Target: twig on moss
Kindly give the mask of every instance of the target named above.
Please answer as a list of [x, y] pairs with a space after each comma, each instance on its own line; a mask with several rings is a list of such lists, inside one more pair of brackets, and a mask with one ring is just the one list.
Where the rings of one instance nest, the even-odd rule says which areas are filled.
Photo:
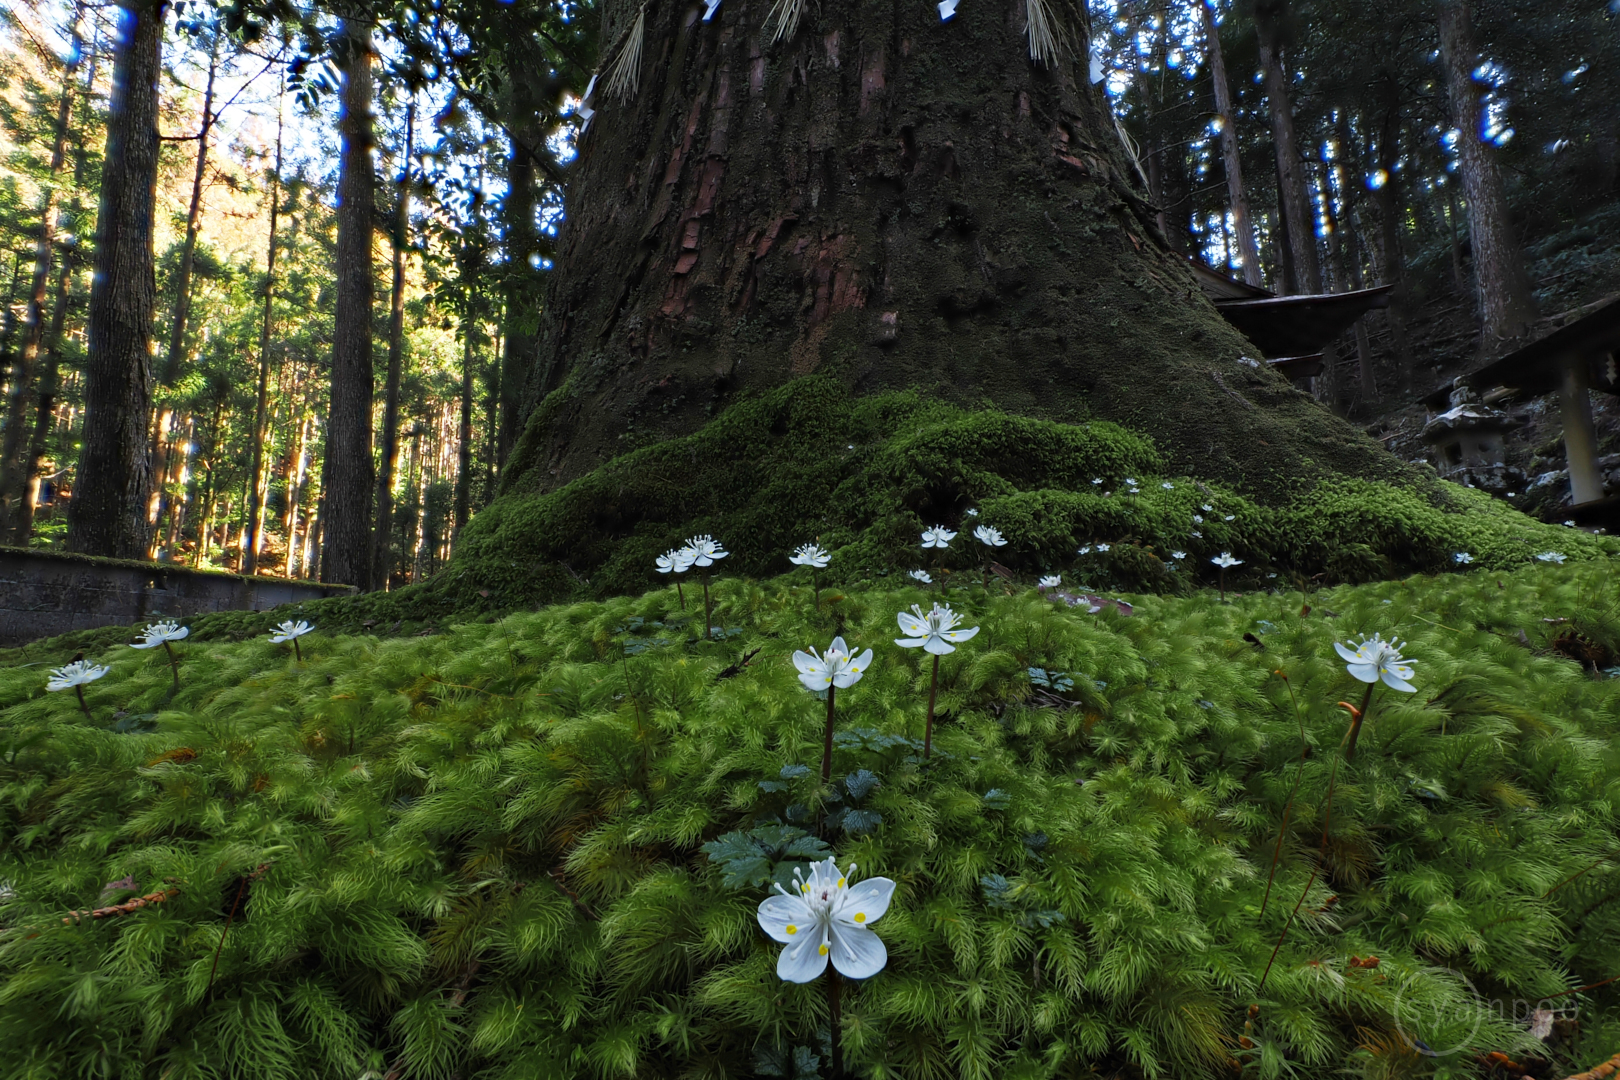
[[72, 910], [62, 920], [64, 924], [71, 925], [80, 923], [84, 917], [99, 919], [115, 915], [129, 914], [149, 905], [164, 902], [179, 894], [179, 888], [171, 888], [135, 898], [117, 905], [87, 910]]

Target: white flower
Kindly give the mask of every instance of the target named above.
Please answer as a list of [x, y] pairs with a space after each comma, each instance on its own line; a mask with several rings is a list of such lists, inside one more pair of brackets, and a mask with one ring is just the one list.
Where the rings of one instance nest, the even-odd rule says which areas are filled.
[[109, 667], [97, 665], [89, 661], [79, 660], [49, 672], [50, 677], [46, 689], [51, 692], [82, 686], [102, 677], [110, 671]]
[[658, 573], [683, 573], [689, 570], [695, 560], [696, 555], [689, 547], [679, 549], [671, 549], [663, 555], [656, 558]]
[[873, 651], [869, 649], [859, 657], [853, 657], [842, 637], [836, 637], [824, 654], [817, 656], [813, 647], [808, 651], [796, 651], [791, 658], [800, 673], [799, 679], [808, 688], [814, 691], [826, 690], [830, 684], [839, 688], [851, 686], [860, 679], [873, 660]]
[[950, 609], [935, 603], [929, 612], [924, 613], [919, 606], [913, 605], [911, 612], [900, 612], [897, 616], [899, 626], [908, 637], [895, 640], [897, 645], [908, 648], [921, 646], [930, 654], [943, 655], [956, 651], [953, 643], [969, 640], [979, 632], [978, 627], [959, 630], [955, 629], [962, 617]]
[[1347, 661], [1347, 671], [1355, 678], [1365, 683], [1377, 683], [1381, 677], [1384, 683], [1393, 689], [1412, 693], [1416, 690], [1408, 681], [1415, 675], [1410, 661], [1403, 660], [1400, 651], [1406, 643], [1385, 641], [1376, 633], [1351, 649], [1342, 643], [1334, 643], [1339, 656]]
[[1535, 558], [1540, 561], [1561, 564], [1565, 562], [1567, 557], [1562, 553], [1551, 551], [1536, 554]]
[[976, 509], [971, 509], [971, 508], [966, 511], [966, 515], [970, 517], [976, 517], [979, 515], [979, 511]]
[[857, 866], [851, 864], [847, 873], [841, 873], [832, 857], [811, 866], [808, 880], [796, 869], [797, 896], [776, 883], [776, 894], [761, 902], [757, 917], [760, 926], [772, 939], [787, 945], [777, 960], [777, 975], [786, 982], [807, 983], [822, 975], [829, 961], [840, 974], [853, 979], [869, 978], [884, 967], [888, 956], [882, 940], [868, 927], [887, 912], [896, 885], [891, 879], [876, 877], [852, 885], [848, 883]]
[[284, 643], [300, 637], [312, 631], [314, 627], [306, 622], [301, 620], [295, 623], [291, 621], [283, 621], [271, 634], [271, 643]]
[[815, 544], [805, 544], [799, 548], [789, 557], [789, 561], [796, 565], [807, 565], [817, 569], [824, 568], [829, 564], [830, 556], [824, 549]]
[[1005, 546], [1007, 542], [996, 528], [980, 525], [975, 528], [974, 536], [986, 545], [993, 546]]
[[1181, 560], [1186, 559], [1186, 552], [1177, 550], [1171, 552], [1172, 559]]
[[188, 636], [190, 630], [171, 621], [148, 625], [143, 632], [145, 638], [140, 642], [132, 642], [131, 647], [138, 649], [151, 649], [168, 642], [181, 640]]
[[1039, 588], [1054, 588], [1061, 585], [1061, 575], [1048, 575], [1040, 578], [1039, 583]]
[[1217, 556], [1212, 558], [1211, 562], [1223, 569], [1242, 564], [1243, 560], [1237, 559], [1232, 556], [1230, 552], [1222, 552]]
[[1092, 545], [1087, 545], [1077, 549], [1077, 554], [1082, 555], [1089, 555], [1092, 551]]
[[1512, 498], [1516, 497], [1517, 493], [1513, 492], [1509, 492], [1505, 494], [1507, 498]]
[[1565, 520], [1563, 523], [1564, 526], [1569, 527], [1575, 527], [1576, 523], [1574, 520]]
[[727, 557], [729, 553], [722, 549], [718, 543], [710, 535], [706, 534], [701, 536], [691, 538], [688, 542], [688, 548], [694, 557], [693, 564], [700, 567], [708, 567], [718, 560]]
[[1105, 553], [1110, 550], [1110, 545], [1105, 543], [1097, 543], [1096, 548], [1097, 552]]
[[1468, 564], [1474, 561], [1472, 555], [1467, 552], [1456, 552], [1453, 557], [1454, 561], [1459, 564]]
[[1201, 509], [1206, 512], [1213, 512], [1213, 506], [1209, 504], [1201, 504]]
[[1224, 520], [1229, 522], [1235, 520], [1235, 515], [1225, 515]]
[[948, 542], [958, 534], [936, 524], [933, 528], [925, 530], [921, 535], [922, 541], [921, 546], [925, 548], [943, 548], [948, 547]]
[[922, 583], [927, 584], [932, 582], [931, 575], [921, 568], [910, 572], [910, 577]]
[[1124, 481], [1127, 485], [1135, 486], [1137, 482], [1134, 478], [1127, 477]]
[[1165, 490], [1173, 490], [1174, 488], [1173, 483], [1166, 481], [1161, 484], [1161, 487]]
[[1202, 516], [1195, 514], [1192, 518], [1193, 524], [1202, 524], [1204, 520]]
[[1190, 534], [1192, 537], [1199, 538], [1203, 537], [1201, 531], [1196, 530], [1192, 530]]
[[1102, 478], [1095, 478], [1091, 481], [1093, 485], [1100, 485], [1104, 482]]

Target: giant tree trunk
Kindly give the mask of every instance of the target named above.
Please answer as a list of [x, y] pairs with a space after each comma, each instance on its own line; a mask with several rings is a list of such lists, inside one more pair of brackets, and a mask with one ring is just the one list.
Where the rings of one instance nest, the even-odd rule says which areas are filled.
[[[1398, 471], [1395, 461], [1271, 373], [1238, 363], [1255, 349], [1218, 317], [1180, 258], [1154, 241], [1101, 90], [1088, 84], [1081, 8], [1048, 3], [1079, 48], [1048, 67], [1029, 60], [1025, 0], [971, 0], [942, 25], [932, 4], [881, 5], [825, 0], [784, 43], [761, 44], [769, 0], [725, 0], [712, 23], [698, 21], [699, 7], [651, 0], [638, 93], [623, 102], [602, 89], [570, 179], [569, 210], [548, 292], [537, 371], [551, 372], [502, 484], [508, 494], [551, 490], [627, 450], [695, 428], [733, 401], [814, 371], [835, 376], [856, 394], [909, 386], [965, 403], [989, 400], [1010, 411], [1118, 419], [1157, 438], [1175, 468], [1267, 489], [1274, 477]], [[615, 7], [605, 56], [616, 56], [635, 8]]]
[[1284, 2], [1269, 6], [1262, 4], [1256, 8], [1256, 25], [1261, 66], [1263, 71], [1277, 167], [1280, 207], [1287, 234], [1290, 273], [1285, 274], [1285, 292], [1303, 294], [1320, 293], [1323, 287], [1314, 211], [1308, 194], [1306, 170], [1295, 130], [1289, 79], [1282, 60], [1282, 22], [1286, 14]]
[[1480, 57], [1474, 42], [1468, 0], [1439, 0], [1440, 42], [1453, 121], [1459, 131], [1458, 150], [1467, 203], [1472, 259], [1478, 291], [1482, 331], [1482, 353], [1500, 355], [1525, 336], [1537, 312], [1504, 192], [1500, 170], [1483, 132], [1482, 92], [1471, 77]]
[[336, 262], [337, 289], [330, 401], [322, 476], [323, 538], [321, 580], [364, 588], [369, 578], [373, 476], [371, 421], [373, 388], [371, 319], [373, 298], [372, 255], [373, 204], [371, 46], [369, 28], [360, 22], [346, 22], [341, 128], [342, 156], [338, 196]]
[[158, 155], [158, 86], [163, 26], [161, 0], [123, 0], [122, 33], [117, 44], [97, 229], [95, 268], [87, 324], [86, 411], [83, 441], [68, 516], [67, 548], [81, 553], [143, 559], [147, 552], [147, 500], [151, 483], [148, 435], [150, 399], [150, 343], [156, 290], [153, 257], [153, 216]]
[[1219, 123], [1223, 158], [1234, 229], [1237, 236], [1245, 283], [1256, 286], [1262, 285], [1262, 270], [1245, 189], [1231, 91], [1213, 8], [1209, 0], [1195, 0], [1200, 10]]

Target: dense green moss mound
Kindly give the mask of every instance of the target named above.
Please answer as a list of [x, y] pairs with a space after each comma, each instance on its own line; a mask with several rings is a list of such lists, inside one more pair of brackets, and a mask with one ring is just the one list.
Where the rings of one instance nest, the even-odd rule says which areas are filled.
[[[934, 595], [906, 589], [845, 591], [811, 612], [808, 587], [724, 579], [714, 588], [722, 640], [704, 642], [673, 591], [549, 609], [409, 640], [310, 635], [303, 665], [269, 642], [183, 642], [178, 696], [163, 655], [118, 649], [94, 657], [114, 670], [87, 687], [88, 720], [70, 693], [45, 694], [42, 666], [0, 668], [0, 1071], [35, 1077], [633, 1077], [805, 1075], [828, 1035], [824, 985], [783, 985], [753, 913], [789, 847], [827, 848], [900, 886], [882, 922], [888, 967], [844, 993], [842, 1042], [855, 1077], [1223, 1077], [1240, 1055], [1252, 1075], [1472, 1076], [1475, 1055], [1499, 1050], [1551, 1077], [1606, 1059], [1620, 1043], [1620, 865], [1619, 679], [1620, 609], [1609, 559], [1321, 590], [1250, 593], [1240, 598], [1133, 596], [1135, 615], [1097, 614], [1029, 591], [957, 589], [949, 597], [982, 632], [943, 661], [934, 759], [919, 757], [927, 658], [893, 646], [896, 610]], [[838, 693], [833, 785], [818, 784], [824, 707], [797, 682], [788, 654], [839, 633], [878, 656], [861, 683]], [[1340, 700], [1362, 700], [1332, 644], [1375, 632], [1406, 639], [1417, 693], [1378, 689], [1350, 763]], [[1557, 1012], [1543, 1040], [1521, 1018], [1536, 1006]], [[1247, 1051], [1237, 1045], [1249, 1004], [1259, 1004]]]
[[[1552, 548], [1570, 556], [1613, 550], [1612, 542], [1539, 524], [1473, 491], [1413, 475], [1412, 485], [1317, 476], [1302, 462], [1293, 482], [1249, 491], [1185, 475], [1168, 476], [1167, 462], [1150, 440], [1109, 422], [1068, 424], [983, 409], [969, 411], [907, 391], [852, 399], [835, 379], [810, 376], [729, 409], [696, 433], [629, 453], [553, 493], [510, 491], [470, 523], [457, 549], [454, 591], [521, 602], [639, 591], [655, 579], [654, 558], [697, 533], [712, 534], [733, 552], [728, 567], [756, 576], [784, 572], [791, 549], [814, 538], [831, 550], [846, 576], [873, 576], [922, 565], [917, 535], [928, 525], [968, 526], [944, 567], [974, 568], [981, 547], [969, 534], [976, 521], [998, 526], [1011, 542], [994, 555], [1004, 566], [1027, 573], [1073, 567], [1097, 584], [1175, 592], [1197, 578], [1212, 580], [1207, 561], [1220, 550], [1234, 552], [1250, 571], [1290, 578], [1359, 581], [1444, 568], [1461, 551], [1492, 567], [1516, 565]], [[1107, 543], [1110, 551], [1077, 559], [1080, 544]]]

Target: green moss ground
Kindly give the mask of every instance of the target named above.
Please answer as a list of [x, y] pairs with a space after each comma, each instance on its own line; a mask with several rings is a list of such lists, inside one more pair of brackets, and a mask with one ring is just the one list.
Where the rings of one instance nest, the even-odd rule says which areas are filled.
[[[957, 588], [949, 596], [983, 632], [943, 662], [935, 760], [918, 760], [927, 668], [893, 643], [896, 610], [937, 595], [893, 586], [849, 588], [838, 562], [815, 614], [805, 585], [725, 577], [714, 588], [722, 640], [704, 644], [672, 590], [554, 607], [402, 641], [320, 632], [305, 638], [305, 663], [266, 641], [183, 643], [178, 697], [162, 655], [116, 647], [90, 656], [114, 669], [88, 689], [89, 721], [67, 693], [45, 694], [43, 664], [0, 667], [0, 1073], [22, 1077], [557, 1077], [758, 1076], [821, 1053], [827, 1018], [822, 987], [782, 985], [752, 913], [801, 826], [847, 861], [900, 883], [893, 910], [875, 927], [889, 946], [888, 968], [847, 992], [841, 1033], [854, 1075], [865, 1077], [1221, 1077], [1242, 1057], [1246, 1076], [1480, 1077], [1474, 1055], [1497, 1050], [1560, 1077], [1620, 1051], [1619, 972], [1620, 679], [1569, 654], [1613, 666], [1620, 619], [1613, 561], [1596, 559], [1296, 592], [1128, 596], [1136, 613], [1091, 615], [1028, 590]], [[1361, 700], [1332, 644], [1377, 631], [1407, 640], [1418, 692], [1378, 691], [1353, 763], [1338, 761], [1347, 701]], [[863, 681], [840, 695], [833, 786], [817, 784], [823, 706], [796, 682], [788, 654], [840, 632], [878, 657]], [[64, 924], [67, 913], [170, 888], [173, 897], [128, 913]], [[1545, 1042], [1515, 1016], [1515, 1002], [1559, 1010]], [[1237, 1046], [1247, 1006], [1259, 1002], [1251, 1053]], [[1260, 991], [1273, 948], [1300, 897], [1305, 899]], [[1274, 890], [1265, 892], [1279, 829], [1284, 837]]]

